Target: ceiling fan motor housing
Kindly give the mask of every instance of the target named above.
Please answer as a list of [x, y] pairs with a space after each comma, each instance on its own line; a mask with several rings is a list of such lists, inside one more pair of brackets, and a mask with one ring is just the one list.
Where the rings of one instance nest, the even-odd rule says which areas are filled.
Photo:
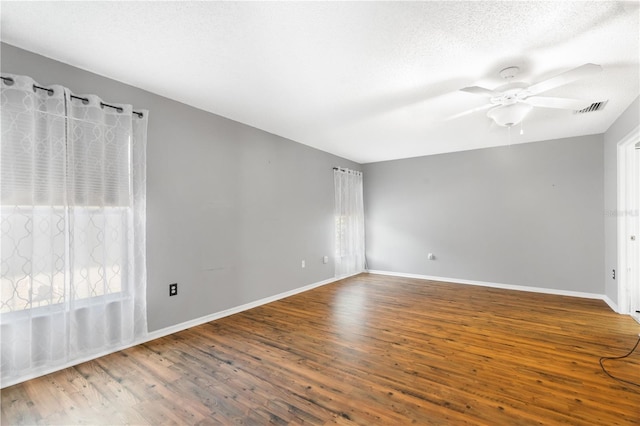
[[512, 83], [502, 87], [495, 90], [500, 92], [499, 96], [492, 97], [490, 100], [491, 103], [498, 105], [508, 105], [516, 103], [524, 100], [531, 95], [529, 91], [525, 89], [529, 86], [525, 83]]

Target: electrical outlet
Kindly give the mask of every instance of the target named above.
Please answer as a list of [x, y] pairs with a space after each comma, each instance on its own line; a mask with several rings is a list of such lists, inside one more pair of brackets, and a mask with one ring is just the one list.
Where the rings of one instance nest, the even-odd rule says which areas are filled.
[[176, 283], [171, 283], [173, 284], [169, 284], [169, 296], [176, 296], [178, 293], [178, 284]]

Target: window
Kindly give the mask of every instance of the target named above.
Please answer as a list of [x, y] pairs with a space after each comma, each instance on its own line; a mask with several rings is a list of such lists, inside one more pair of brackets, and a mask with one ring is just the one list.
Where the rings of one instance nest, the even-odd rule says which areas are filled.
[[78, 97], [62, 86], [42, 87], [28, 77], [3, 74], [1, 89], [2, 144], [0, 154], [0, 201], [1, 241], [0, 316], [2, 328], [2, 378], [5, 384], [22, 375], [33, 375], [38, 368], [55, 366], [129, 343], [146, 333], [145, 189], [147, 112], [135, 113], [130, 105], [110, 105], [95, 96]]
[[[3, 131], [1, 211], [2, 229], [2, 281], [0, 307], [2, 313], [61, 303], [70, 297], [76, 300], [119, 293], [123, 290], [123, 277], [127, 272], [128, 237], [127, 230], [133, 206], [130, 158], [131, 146], [130, 127], [122, 126], [116, 111], [100, 122], [58, 115], [58, 107], [51, 111], [29, 111], [31, 103], [19, 103], [18, 109], [13, 103], [3, 106]], [[51, 105], [51, 96], [46, 91], [42, 96]], [[29, 99], [39, 100], [37, 93], [29, 93]]]
[[334, 171], [335, 203], [334, 217], [335, 221], [335, 248], [336, 252], [335, 269], [335, 277], [342, 277], [355, 274], [365, 270], [365, 240], [363, 194], [363, 177], [361, 172], [345, 169], [336, 169]]

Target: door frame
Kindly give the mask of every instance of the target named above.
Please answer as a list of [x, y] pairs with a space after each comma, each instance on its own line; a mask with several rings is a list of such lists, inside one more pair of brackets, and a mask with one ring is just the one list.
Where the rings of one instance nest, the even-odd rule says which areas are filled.
[[[640, 293], [640, 261], [639, 236], [640, 182], [640, 168], [638, 152], [635, 148], [636, 144], [640, 142], [640, 124], [617, 144], [617, 246], [618, 250], [617, 263], [619, 281], [618, 282], [618, 309], [621, 314], [630, 314], [640, 321], [640, 317], [633, 311], [640, 308], [637, 304]], [[635, 241], [631, 241], [631, 235], [635, 235]]]

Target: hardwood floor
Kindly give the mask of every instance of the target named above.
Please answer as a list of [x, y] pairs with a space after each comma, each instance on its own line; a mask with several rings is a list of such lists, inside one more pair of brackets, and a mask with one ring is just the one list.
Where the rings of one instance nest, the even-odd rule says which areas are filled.
[[[603, 301], [364, 274], [190, 329], [145, 344], [2, 390], [2, 425], [25, 424], [296, 424], [385, 425], [418, 424], [527, 425], [531, 424], [620, 425], [640, 424], [640, 388], [616, 382], [601, 371], [598, 357], [623, 355], [636, 343], [640, 326], [629, 317], [614, 314]], [[611, 374], [640, 383], [640, 347], [631, 357], [605, 363]]]

